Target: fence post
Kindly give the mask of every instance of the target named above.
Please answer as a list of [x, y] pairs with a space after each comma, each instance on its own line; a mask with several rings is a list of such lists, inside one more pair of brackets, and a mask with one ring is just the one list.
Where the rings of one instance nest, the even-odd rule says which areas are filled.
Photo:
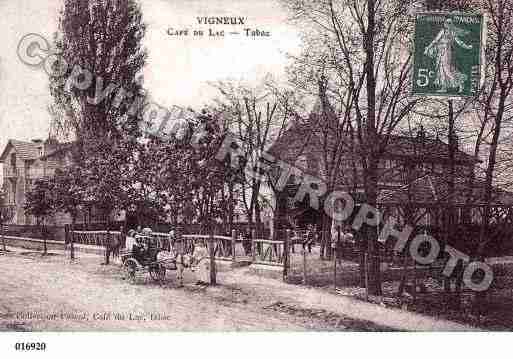
[[254, 263], [256, 259], [256, 231], [253, 229], [251, 233], [251, 249], [252, 263]]
[[64, 251], [65, 251], [68, 244], [69, 246], [71, 242], [69, 236], [69, 225], [67, 224], [65, 224], [64, 227], [65, 240], [65, 244]]
[[216, 264], [215, 260], [214, 243], [214, 237], [211, 231], [208, 245], [209, 245], [210, 268], [210, 283], [211, 285], [215, 285], [217, 284], [216, 277]]
[[307, 266], [306, 251], [304, 247], [302, 247], [301, 251], [303, 258], [303, 284], [306, 285], [307, 283]]
[[75, 236], [74, 230], [75, 230], [73, 225], [71, 228], [70, 242], [71, 240], [70, 249], [70, 256], [71, 260], [74, 260], [75, 258], [75, 251], [74, 244], [75, 240], [74, 236]]
[[340, 246], [341, 229], [340, 226], [337, 226], [337, 242], [333, 249], [334, 251], [334, 287], [336, 290], [337, 284], [337, 278], [336, 280], [337, 274], [337, 266], [338, 254], [337, 256], [338, 248], [336, 247]]
[[416, 261], [413, 257], [413, 287], [412, 291], [413, 303], [416, 303], [417, 291], [417, 271], [416, 273], [417, 267]]
[[69, 224], [66, 224], [65, 227], [65, 239], [66, 243], [68, 243], [70, 247], [70, 260], [74, 260], [75, 259], [74, 250], [74, 230], [72, 225], [71, 228]]
[[291, 230], [287, 228], [285, 237], [283, 247], [284, 245], [283, 252], [283, 278], [284, 282], [286, 280], [288, 275], [289, 259], [289, 242], [291, 235]]
[[232, 247], [232, 265], [235, 265], [236, 259], [236, 234], [237, 234], [235, 229], [233, 229], [232, 232], [232, 237], [231, 241]]
[[365, 271], [364, 269], [365, 279], [365, 286], [366, 290], [365, 291], [366, 301], [368, 301], [369, 289], [368, 270], [368, 253], [365, 253], [364, 256], [364, 263]]
[[[2, 250], [5, 252], [7, 252], [6, 244], [4, 234], [5, 236], [4, 230], [4, 226], [2, 222], [0, 222], [0, 234], [2, 241]], [[0, 207], [0, 211], [2, 210]], [[0, 212], [0, 216], [2, 215]]]
[[110, 232], [108, 228], [107, 227], [106, 238], [106, 239], [104, 243], [105, 245], [105, 265], [109, 265], [110, 261]]

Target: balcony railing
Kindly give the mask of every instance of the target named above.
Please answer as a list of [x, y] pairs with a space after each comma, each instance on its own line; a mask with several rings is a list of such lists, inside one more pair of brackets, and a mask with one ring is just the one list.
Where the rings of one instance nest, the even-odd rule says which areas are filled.
[[10, 167], [6, 167], [4, 170], [4, 177], [7, 178], [17, 178], [20, 176], [20, 172], [18, 168]]

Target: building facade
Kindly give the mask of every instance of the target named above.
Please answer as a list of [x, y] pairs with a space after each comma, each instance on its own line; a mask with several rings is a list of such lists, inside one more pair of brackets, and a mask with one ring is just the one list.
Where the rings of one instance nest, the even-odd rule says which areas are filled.
[[[456, 207], [459, 220], [466, 222], [476, 220], [475, 213], [467, 208], [481, 206], [484, 199], [484, 182], [476, 173], [476, 166], [480, 161], [460, 149], [457, 138], [453, 159], [451, 157], [448, 144], [437, 137], [429, 137], [422, 127], [414, 133], [399, 134], [387, 136], [385, 149], [381, 155], [378, 167], [378, 207], [394, 208], [390, 214], [397, 218], [402, 216], [401, 211], [409, 204], [413, 204], [417, 213], [424, 213], [417, 224], [422, 225], [432, 225], [444, 216], [433, 208], [450, 205]], [[358, 205], [365, 203], [364, 187], [365, 177], [360, 154], [363, 150], [349, 131], [335, 131], [336, 126], [330, 118], [317, 108], [308, 119], [293, 123], [289, 128], [271, 149], [271, 154], [299, 170], [300, 174], [291, 176], [284, 192], [276, 194], [276, 221], [282, 222], [281, 227], [297, 226], [302, 228], [307, 224], [320, 224], [322, 213], [308, 207], [309, 200], [298, 203], [294, 200], [299, 186], [307, 179], [330, 184], [329, 191], [339, 190], [349, 193]], [[494, 188], [492, 205], [513, 205], [513, 195], [498, 188]]]
[[[69, 144], [61, 144], [57, 141], [50, 138], [45, 141], [37, 139], [30, 142], [11, 139], [9, 140], [0, 157], [0, 161], [3, 165], [3, 185], [5, 193], [5, 204], [15, 207], [15, 213], [10, 224], [27, 225], [35, 224], [35, 219], [30, 216], [25, 215], [24, 208], [26, 198], [26, 194], [31, 188], [37, 179], [54, 176], [56, 169], [63, 169], [72, 164], [71, 152]], [[49, 220], [50, 224], [58, 224], [68, 223], [69, 220], [65, 214], [58, 214]]]

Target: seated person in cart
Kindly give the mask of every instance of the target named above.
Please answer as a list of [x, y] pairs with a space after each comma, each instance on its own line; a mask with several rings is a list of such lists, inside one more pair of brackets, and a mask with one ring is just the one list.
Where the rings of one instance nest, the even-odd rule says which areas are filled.
[[133, 257], [140, 263], [144, 262], [146, 251], [146, 247], [143, 240], [144, 236], [136, 235], [135, 238], [135, 244], [133, 245], [132, 252]]
[[[150, 242], [151, 238], [145, 228], [141, 234], [135, 234], [135, 243], [132, 248], [132, 255], [139, 263], [143, 265], [147, 262], [152, 261], [150, 247]], [[149, 233], [151, 234], [151, 228]]]

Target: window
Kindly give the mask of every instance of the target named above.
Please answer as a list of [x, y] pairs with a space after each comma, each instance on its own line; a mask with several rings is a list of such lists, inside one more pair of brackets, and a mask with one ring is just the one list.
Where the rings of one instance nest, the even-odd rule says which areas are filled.
[[16, 163], [16, 155], [17, 154], [13, 153], [12, 152], [11, 157], [10, 163], [12, 168], [15, 169], [16, 169], [17, 164]]

